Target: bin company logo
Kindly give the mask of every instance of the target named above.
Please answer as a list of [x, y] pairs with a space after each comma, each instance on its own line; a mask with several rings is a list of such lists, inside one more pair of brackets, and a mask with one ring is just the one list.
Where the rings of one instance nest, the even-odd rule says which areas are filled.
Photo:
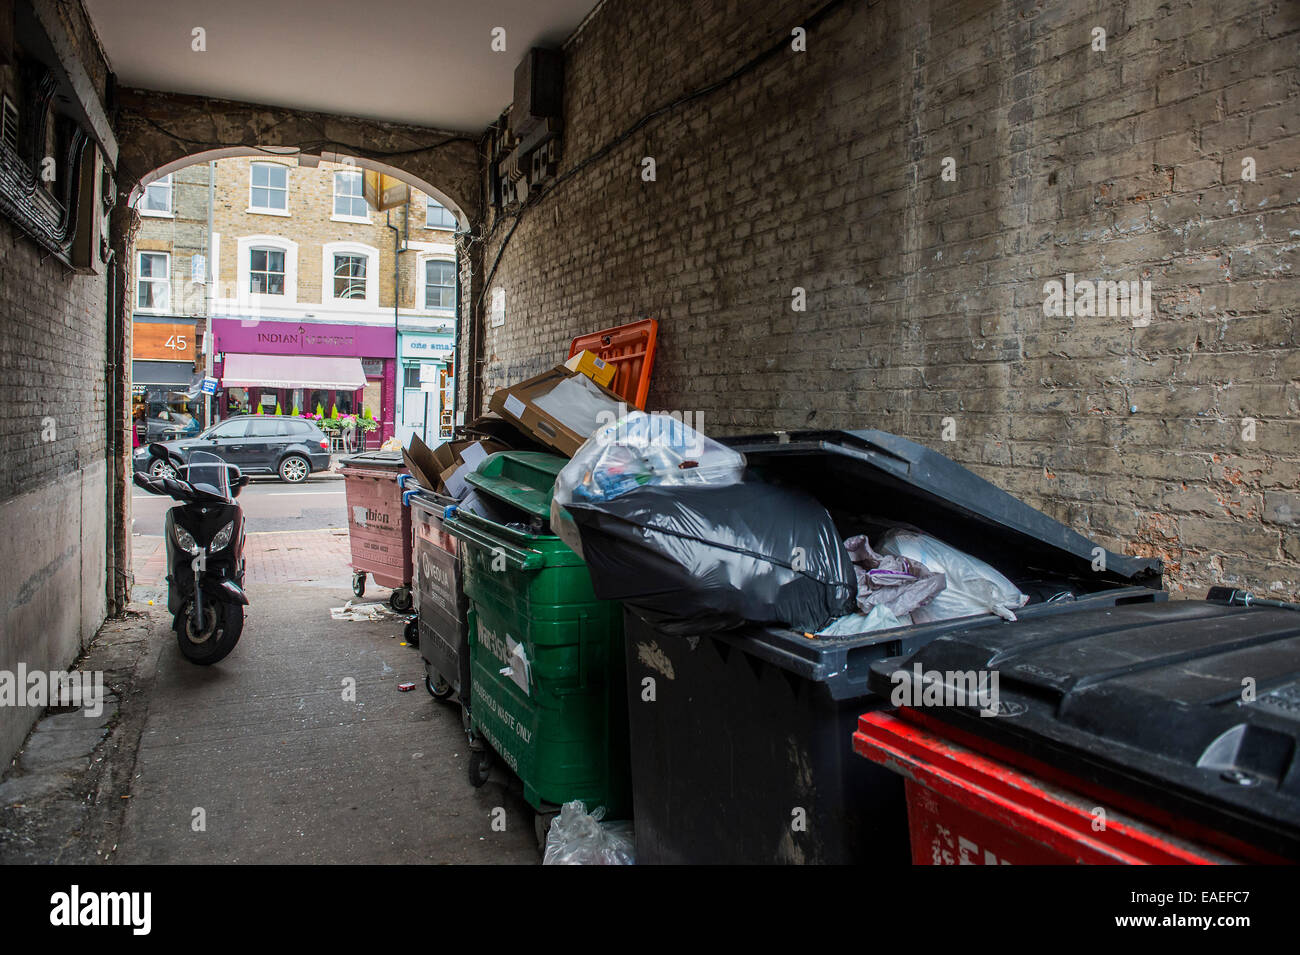
[[924, 670], [919, 662], [914, 664], [912, 671], [898, 670], [891, 675], [891, 681], [894, 685], [890, 698], [892, 705], [902, 708], [977, 706], [981, 716], [1016, 715], [1010, 708], [1002, 707], [999, 700], [999, 672], [985, 670], [953, 671]]
[[102, 714], [104, 701], [103, 671], [77, 671], [67, 672], [34, 670], [29, 672], [25, 664], [20, 663], [16, 671], [0, 670], [0, 706], [26, 706], [35, 708], [62, 707], [84, 708], [86, 716], [96, 718]]
[[83, 892], [74, 883], [68, 892], [56, 892], [51, 897], [50, 925], [62, 927], [95, 926], [130, 926], [133, 934], [139, 936], [148, 935], [151, 930], [152, 893], [147, 891], [119, 892]]

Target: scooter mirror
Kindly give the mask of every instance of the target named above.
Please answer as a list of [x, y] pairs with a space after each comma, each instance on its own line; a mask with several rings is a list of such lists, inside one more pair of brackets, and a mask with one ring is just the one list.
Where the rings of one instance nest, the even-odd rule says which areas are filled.
[[169, 460], [169, 453], [167, 448], [159, 443], [156, 442], [148, 444], [149, 458], [159, 458], [165, 460]]
[[232, 497], [238, 497], [243, 488], [250, 484], [250, 477], [247, 475], [241, 475], [237, 480], [232, 483], [231, 490]]

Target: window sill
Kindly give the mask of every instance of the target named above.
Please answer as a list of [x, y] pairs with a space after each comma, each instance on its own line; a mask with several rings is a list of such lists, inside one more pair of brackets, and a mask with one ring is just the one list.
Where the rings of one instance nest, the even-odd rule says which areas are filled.
[[176, 217], [174, 212], [167, 212], [153, 211], [138, 209], [139, 214], [143, 217], [167, 219], [173, 219]]
[[257, 208], [249, 206], [246, 210], [247, 214], [269, 215], [283, 217], [290, 217], [290, 212], [286, 210], [280, 210], [264, 208]]
[[331, 221], [336, 222], [369, 225], [373, 224], [371, 218], [354, 217], [335, 214], [331, 216]]

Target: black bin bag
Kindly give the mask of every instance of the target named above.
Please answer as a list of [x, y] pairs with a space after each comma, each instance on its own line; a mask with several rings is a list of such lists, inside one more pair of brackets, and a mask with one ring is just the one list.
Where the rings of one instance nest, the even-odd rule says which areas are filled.
[[780, 624], [800, 631], [816, 631], [853, 608], [857, 588], [851, 562], [828, 510], [807, 493], [758, 482], [745, 482], [723, 486], [642, 486], [606, 501], [574, 501], [564, 505], [578, 527], [596, 597], [621, 600], [666, 633], [729, 629], [746, 622]]

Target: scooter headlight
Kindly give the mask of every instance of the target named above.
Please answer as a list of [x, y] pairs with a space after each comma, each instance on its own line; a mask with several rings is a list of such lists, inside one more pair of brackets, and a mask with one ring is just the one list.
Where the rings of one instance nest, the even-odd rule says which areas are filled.
[[200, 553], [201, 549], [191, 534], [177, 523], [174, 527], [173, 532], [176, 543], [186, 552], [195, 555]]
[[234, 528], [234, 521], [232, 520], [225, 525], [217, 532], [212, 541], [210, 547], [210, 552], [214, 553], [223, 549], [230, 544]]

